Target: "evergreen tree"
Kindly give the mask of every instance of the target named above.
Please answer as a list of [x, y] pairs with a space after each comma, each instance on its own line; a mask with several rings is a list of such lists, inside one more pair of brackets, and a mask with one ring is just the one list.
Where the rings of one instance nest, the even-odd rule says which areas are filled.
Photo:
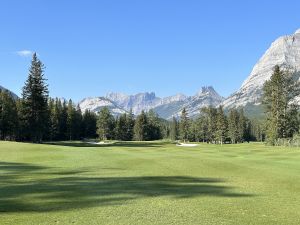
[[242, 143], [242, 141], [243, 143], [246, 137], [247, 121], [246, 117], [245, 117], [243, 109], [241, 109], [238, 113], [237, 130], [237, 138], [238, 142]]
[[60, 109], [59, 128], [59, 140], [66, 140], [70, 138], [70, 136], [68, 132], [68, 106], [65, 100], [62, 103], [59, 99], [58, 106]]
[[181, 140], [185, 142], [188, 140], [189, 131], [190, 125], [189, 121], [188, 114], [185, 108], [184, 107], [181, 113], [179, 128], [180, 136]]
[[299, 87], [298, 83], [291, 73], [285, 70], [283, 70], [277, 65], [275, 68], [270, 80], [266, 81], [264, 85], [263, 102], [266, 107], [267, 121], [267, 139], [270, 144], [274, 145], [277, 140], [281, 138], [287, 138], [289, 133], [288, 129], [289, 125], [289, 121], [294, 121], [291, 117], [295, 116], [294, 110], [299, 107], [293, 102], [295, 97], [299, 95]]
[[0, 139], [12, 140], [16, 139], [17, 130], [18, 124], [18, 116], [16, 102], [8, 91], [1, 91], [0, 89]]
[[126, 141], [130, 141], [133, 140], [134, 136], [134, 129], [135, 121], [134, 116], [132, 110], [132, 108], [129, 112], [129, 113], [126, 117], [126, 132], [125, 139]]
[[68, 103], [67, 110], [67, 132], [69, 140], [75, 140], [76, 136], [76, 112], [75, 108], [71, 99], [70, 99]]
[[34, 53], [31, 64], [27, 81], [25, 83], [22, 94], [23, 99], [22, 103], [23, 103], [22, 112], [25, 125], [29, 140], [35, 142], [41, 142], [47, 131], [49, 115], [48, 110], [48, 103], [47, 105], [48, 97], [48, 87], [45, 82], [44, 73], [44, 66], [42, 62], [38, 59], [36, 53]]
[[216, 109], [212, 107], [208, 107], [206, 108], [202, 108], [201, 111], [205, 118], [205, 121], [207, 125], [207, 135], [206, 133], [207, 138], [207, 142], [214, 143], [216, 142], [216, 138], [217, 124], [217, 109]]
[[118, 140], [126, 141], [127, 139], [127, 123], [126, 125], [127, 119], [127, 114], [125, 113], [123, 114], [122, 114], [116, 119], [115, 134], [115, 139]]
[[142, 141], [147, 140], [147, 135], [148, 137], [147, 130], [147, 124], [148, 126], [147, 116], [143, 110], [140, 115], [137, 116], [134, 127], [134, 139], [137, 141]]
[[114, 128], [114, 118], [107, 107], [104, 107], [100, 110], [97, 123], [97, 132], [99, 136], [100, 140], [105, 140], [112, 139], [114, 136], [114, 132], [113, 134]]
[[178, 136], [178, 123], [175, 117], [173, 117], [172, 120], [170, 132], [170, 139], [173, 141], [177, 140]]
[[162, 124], [161, 123], [157, 114], [151, 109], [147, 114], [148, 121], [147, 126], [147, 135], [146, 140], [158, 140], [162, 138], [161, 127]]
[[83, 127], [83, 136], [86, 138], [95, 138], [97, 134], [96, 135], [97, 129], [97, 117], [95, 113], [91, 112], [88, 110], [86, 110], [83, 115], [82, 121]]
[[59, 123], [60, 115], [58, 99], [54, 100], [55, 99], [50, 99], [49, 102], [50, 121], [49, 132], [50, 133], [49, 136], [50, 140], [55, 140], [55, 141], [59, 140]]
[[225, 141], [227, 133], [227, 119], [224, 113], [223, 108], [222, 106], [219, 106], [217, 113], [217, 118], [216, 129], [217, 127], [216, 133], [216, 137], [219, 143], [222, 145]]
[[204, 142], [208, 142], [208, 120], [204, 114], [202, 109], [198, 118], [197, 118], [195, 122], [197, 129], [197, 139], [200, 141]]
[[228, 135], [230, 139], [232, 144], [236, 144], [238, 142], [239, 138], [239, 129], [238, 125], [239, 121], [239, 115], [237, 110], [236, 109], [232, 109], [229, 111], [228, 122]]

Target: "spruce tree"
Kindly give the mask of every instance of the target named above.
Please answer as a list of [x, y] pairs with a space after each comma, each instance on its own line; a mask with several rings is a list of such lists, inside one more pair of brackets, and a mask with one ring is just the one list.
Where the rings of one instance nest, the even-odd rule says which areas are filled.
[[17, 134], [18, 118], [17, 108], [16, 103], [14, 99], [8, 91], [1, 91], [0, 89], [0, 139], [12, 140], [16, 139]]
[[125, 137], [126, 135], [125, 139], [126, 141], [130, 141], [133, 140], [134, 136], [134, 129], [135, 121], [134, 116], [132, 110], [133, 109], [131, 109], [126, 117], [126, 132]]
[[100, 110], [97, 122], [97, 132], [99, 136], [100, 140], [105, 140], [112, 139], [114, 136], [114, 118], [107, 107], [104, 107]]
[[86, 110], [83, 115], [82, 121], [83, 125], [83, 137], [88, 138], [94, 138], [96, 137], [97, 125], [96, 127], [97, 121], [97, 117], [95, 113], [91, 112], [88, 110]]
[[22, 111], [25, 127], [26, 125], [26, 131], [28, 135], [28, 140], [35, 142], [41, 142], [46, 134], [48, 125], [49, 117], [47, 99], [48, 101], [48, 86], [45, 82], [46, 80], [44, 77], [44, 66], [42, 62], [37, 58], [37, 54], [34, 52], [29, 73], [27, 80], [23, 89], [22, 95], [23, 99], [22, 103], [23, 103]]
[[177, 140], [178, 136], [178, 123], [175, 117], [172, 118], [172, 119], [170, 131], [170, 139], [173, 141]]
[[228, 120], [228, 135], [230, 139], [232, 144], [236, 144], [238, 142], [239, 136], [239, 129], [238, 125], [239, 121], [239, 115], [237, 110], [236, 109], [232, 109], [229, 111]]
[[147, 130], [147, 123], [148, 125], [147, 117], [144, 111], [142, 111], [140, 115], [138, 115], [135, 121], [134, 130], [134, 140], [139, 141], [143, 141], [147, 140], [147, 135], [148, 137]]
[[216, 133], [216, 137], [219, 143], [222, 145], [225, 141], [227, 133], [227, 120], [223, 110], [223, 107], [221, 106], [220, 105], [217, 112], [217, 116]]
[[281, 69], [278, 65], [275, 68], [270, 80], [266, 81], [264, 85], [263, 92], [263, 102], [265, 106], [267, 118], [267, 141], [273, 146], [279, 138], [287, 138], [289, 134], [289, 121], [294, 121], [290, 116], [295, 116], [294, 110], [298, 109], [298, 105], [294, 101], [295, 97], [299, 96], [299, 85], [297, 81], [289, 71]]
[[180, 137], [183, 142], [186, 142], [188, 139], [190, 125], [187, 110], [186, 112], [186, 108], [183, 108], [183, 109], [181, 113], [180, 122], [179, 127]]

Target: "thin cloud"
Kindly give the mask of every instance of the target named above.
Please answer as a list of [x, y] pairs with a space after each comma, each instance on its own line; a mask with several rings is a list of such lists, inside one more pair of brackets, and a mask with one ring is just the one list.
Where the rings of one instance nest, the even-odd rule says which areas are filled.
[[34, 52], [30, 50], [19, 50], [21, 51], [17, 51], [16, 54], [22, 57], [31, 57], [32, 56]]

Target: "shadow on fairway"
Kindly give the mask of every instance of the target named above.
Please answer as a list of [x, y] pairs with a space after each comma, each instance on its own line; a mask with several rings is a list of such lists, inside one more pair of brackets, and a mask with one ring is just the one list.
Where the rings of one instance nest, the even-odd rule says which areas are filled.
[[137, 147], [141, 148], [142, 147], [146, 148], [149, 147], [159, 147], [163, 146], [163, 143], [149, 142], [117, 142], [110, 144], [111, 143], [98, 145], [97, 144], [93, 144], [86, 142], [78, 142], [66, 141], [62, 141], [60, 142], [46, 142], [43, 144], [52, 145], [62, 146], [75, 147], [101, 147], [99, 148], [104, 147]]
[[162, 197], [177, 198], [189, 198], [205, 196], [238, 198], [243, 197], [251, 197], [255, 195], [234, 192], [233, 187], [225, 185], [225, 180], [212, 178], [203, 178], [183, 176], [162, 176], [130, 177], [85, 177], [81, 174], [87, 171], [73, 171], [63, 172], [57, 171], [53, 174], [53, 168], [42, 167], [29, 164], [24, 164], [0, 162], [0, 213], [19, 212], [42, 212], [66, 210], [89, 207], [98, 207], [110, 205], [116, 205], [127, 204], [131, 201], [146, 198]]

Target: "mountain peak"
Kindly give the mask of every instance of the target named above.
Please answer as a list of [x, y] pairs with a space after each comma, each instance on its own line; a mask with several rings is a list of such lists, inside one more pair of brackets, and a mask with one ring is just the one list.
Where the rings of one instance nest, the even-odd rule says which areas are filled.
[[204, 86], [201, 88], [201, 92], [199, 93], [216, 93], [215, 89], [211, 86]]
[[293, 34], [300, 34], [300, 27], [298, 30], [295, 30], [297, 31]]
[[240, 89], [232, 95], [229, 98], [225, 100], [224, 105], [225, 107], [230, 108], [244, 107], [248, 104], [253, 105], [261, 105], [261, 98], [263, 91], [263, 86], [265, 81], [269, 80], [272, 75], [274, 67], [278, 65], [281, 67], [292, 68], [296, 70], [296, 71], [300, 71], [300, 29], [298, 29], [294, 35], [288, 35], [282, 36], [275, 40], [256, 64], [247, 79], [243, 83]]

